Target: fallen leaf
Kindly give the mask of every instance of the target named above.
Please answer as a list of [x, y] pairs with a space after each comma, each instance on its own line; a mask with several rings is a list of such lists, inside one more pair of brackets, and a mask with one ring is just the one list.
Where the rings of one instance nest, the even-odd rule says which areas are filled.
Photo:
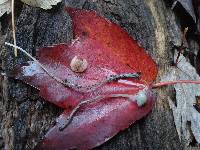
[[[181, 140], [185, 141], [189, 145], [192, 141], [192, 137], [195, 137], [196, 141], [200, 144], [200, 114], [196, 109], [194, 106], [196, 103], [196, 97], [200, 96], [200, 85], [192, 84], [175, 84], [174, 87], [176, 91], [176, 106], [173, 102], [173, 100], [169, 99], [169, 103], [172, 110], [173, 110], [173, 114], [176, 127], [179, 136]], [[200, 80], [200, 78], [195, 69], [186, 59], [181, 53], [179, 64], [178, 62], [177, 67], [178, 68], [172, 67], [170, 69], [167, 75], [165, 75], [162, 79], [162, 81], [166, 81], [187, 80]], [[188, 122], [191, 122], [191, 127], [189, 126], [188, 128]], [[177, 52], [174, 57], [175, 59], [177, 56]]]
[[4, 13], [8, 13], [7, 14], [11, 12], [11, 0], [0, 0], [0, 18]]
[[[125, 73], [132, 73], [141, 72], [141, 80], [151, 84], [155, 80], [157, 73], [157, 67], [155, 63], [151, 58], [125, 31], [115, 24], [112, 23], [99, 16], [95, 12], [84, 10], [71, 10], [70, 14], [72, 18], [74, 30], [74, 36], [77, 38], [69, 44], [60, 44], [49, 47], [45, 47], [37, 50], [37, 56], [39, 60], [46, 68], [51, 73], [63, 80], [66, 80], [75, 85], [79, 85], [83, 87], [96, 84], [105, 80], [108, 76]], [[40, 89], [40, 95], [47, 100], [54, 103], [59, 106], [65, 108], [71, 104], [65, 104], [70, 102], [71, 96], [73, 102], [82, 99], [80, 92], [64, 87], [49, 76], [34, 62], [30, 61], [13, 71], [13, 75], [12, 76]], [[86, 59], [89, 65], [85, 73], [84, 74], [74, 73], [70, 68], [71, 60], [76, 56]]]
[[60, 2], [63, 0], [20, 0], [23, 2], [26, 4], [27, 4], [34, 7], [39, 7], [45, 9], [51, 9], [52, 7], [52, 5], [58, 5], [56, 4]]
[[[129, 36], [127, 32], [115, 24], [98, 15], [93, 11], [74, 9], [68, 9], [67, 10], [71, 16], [74, 32], [75, 39], [70, 43], [66, 44], [60, 44], [49, 47], [38, 49], [37, 54], [39, 61], [50, 73], [68, 83], [76, 85], [72, 87], [66, 87], [52, 78], [38, 66], [36, 62], [31, 61], [16, 68], [10, 75], [40, 89], [40, 95], [46, 100], [56, 105], [65, 109], [65, 112], [59, 117], [57, 125], [51, 129], [46, 135], [44, 141], [39, 146], [40, 148], [69, 149], [73, 148], [84, 149], [90, 149], [103, 143], [131, 124], [143, 117], [151, 111], [154, 102], [154, 98], [151, 90], [149, 86], [155, 79], [157, 75], [157, 66], [150, 56]], [[59, 125], [66, 121], [70, 113], [78, 104], [84, 100], [100, 96], [101, 95], [105, 96], [104, 100], [85, 105], [78, 110], [69, 126], [62, 131], [59, 130]], [[70, 67], [71, 60], [76, 56], [85, 59], [88, 64], [87, 68], [84, 73], [77, 73], [72, 71]], [[106, 83], [105, 81], [99, 86], [95, 86], [111, 77], [115, 80], [115, 75], [131, 73], [136, 73], [141, 72], [141, 79], [128, 78]], [[140, 91], [144, 91], [147, 95], [147, 103], [143, 106], [139, 106], [135, 101], [137, 95]], [[111, 98], [105, 98], [115, 94], [122, 94], [131, 95], [133, 101], [131, 102], [126, 98], [119, 97]]]
[[194, 105], [195, 109], [200, 113], [200, 96], [196, 96], [196, 103]]
[[[86, 106], [81, 109], [74, 117], [71, 123], [67, 128], [62, 131], [60, 131], [57, 125], [52, 128], [46, 135], [46, 137], [42, 143], [38, 146], [42, 149], [75, 149], [79, 150], [86, 149], [91, 149], [102, 144], [107, 141], [123, 129], [127, 128], [137, 120], [139, 120], [150, 112], [154, 104], [153, 96], [150, 91], [148, 94], [148, 102], [142, 108], [137, 106], [137, 104], [126, 100], [121, 98], [113, 99], [107, 99], [98, 103], [94, 103]], [[65, 121], [69, 113], [63, 113], [60, 117], [60, 122]]]
[[[20, 0], [23, 2], [31, 6], [35, 7], [39, 7], [45, 9], [51, 9], [53, 5], [58, 5], [56, 4], [60, 2], [63, 0]], [[0, 0], [0, 17], [5, 13], [7, 12], [8, 15], [11, 11], [11, 0]]]
[[196, 23], [196, 15], [195, 14], [193, 5], [192, 0], [175, 0], [173, 5], [173, 9], [176, 5], [178, 1], [179, 2], [190, 16], [191, 16], [195, 23]]

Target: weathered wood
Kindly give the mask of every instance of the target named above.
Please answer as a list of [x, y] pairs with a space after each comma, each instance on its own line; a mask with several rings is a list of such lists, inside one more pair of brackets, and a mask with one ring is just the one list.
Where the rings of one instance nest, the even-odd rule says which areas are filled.
[[[78, 4], [78, 0], [73, 1], [71, 0], [69, 4], [80, 8], [96, 10], [100, 14], [112, 21], [118, 24], [123, 28], [143, 46], [151, 55], [157, 63], [160, 71], [159, 70], [158, 82], [160, 77], [170, 65], [171, 51], [172, 47], [170, 43], [177, 45], [181, 45], [181, 32], [179, 26], [179, 22], [175, 19], [175, 15], [163, 0], [148, 0], [144, 1], [138, 0], [96, 0], [98, 1], [85, 0]], [[1, 79], [2, 99], [0, 109], [0, 118], [1, 122], [0, 133], [0, 148], [5, 147], [5, 149], [33, 149], [38, 142], [53, 124], [56, 118], [62, 110], [42, 100], [38, 95], [36, 90], [18, 81], [4, 77]], [[111, 140], [96, 149], [114, 149], [118, 150], [125, 149], [183, 149], [185, 144], [180, 142], [174, 125], [172, 113], [167, 102], [168, 96], [171, 96], [169, 88], [162, 88], [157, 91], [157, 102], [151, 114], [136, 123], [126, 130], [121, 132]], [[34, 55], [37, 48], [57, 43], [70, 41], [73, 36], [70, 18], [67, 13], [63, 11], [63, 3], [50, 10], [46, 11], [38, 8], [34, 8], [24, 5], [16, 20], [17, 40], [17, 45], [25, 49]], [[3, 46], [2, 51], [2, 69], [8, 71], [18, 64], [28, 60], [25, 56], [19, 52], [19, 58], [14, 58], [12, 49]], [[11, 31], [9, 29], [6, 41], [12, 41]]]

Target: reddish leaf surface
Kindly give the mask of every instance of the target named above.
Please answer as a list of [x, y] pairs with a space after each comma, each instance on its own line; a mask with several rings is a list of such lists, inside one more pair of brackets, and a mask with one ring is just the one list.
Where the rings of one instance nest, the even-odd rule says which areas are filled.
[[[40, 90], [40, 95], [46, 100], [56, 105], [65, 109], [65, 111], [60, 117], [58, 123], [65, 121], [67, 117], [72, 110], [80, 101], [101, 95], [120, 94], [130, 94], [134, 97], [138, 92], [142, 90], [155, 80], [157, 73], [157, 68], [154, 62], [136, 42], [122, 29], [117, 25], [110, 22], [102, 17], [98, 16], [95, 12], [82, 10], [67, 9], [72, 19], [74, 31], [75, 40], [68, 44], [61, 44], [50, 47], [39, 49], [37, 55], [40, 63], [44, 65], [48, 71], [61, 79], [69, 81], [71, 83], [80, 85], [84, 87], [86, 86], [95, 84], [104, 80], [111, 75], [127, 73], [141, 72], [141, 80], [128, 79], [111, 82], [94, 89], [89, 89], [85, 88], [79, 89], [77, 88], [73, 89], [62, 85], [50, 77], [34, 62], [29, 62], [15, 69], [12, 74], [16, 78], [36, 87]], [[59, 131], [57, 125], [48, 132], [44, 141], [39, 144], [38, 148], [49, 149], [69, 149], [73, 148], [82, 149], [88, 149], [100, 145], [112, 137], [120, 131], [126, 128], [132, 123], [146, 115], [151, 110], [154, 101], [151, 90], [149, 89], [145, 92], [147, 93], [148, 101], [143, 107], [138, 107], [135, 101], [131, 102], [124, 98], [105, 98], [104, 100], [83, 106], [76, 114], [69, 126], [62, 131]], [[89, 63], [87, 70], [83, 73], [75, 73], [70, 70], [70, 63], [73, 57], [76, 56], [86, 59]]]
[[[98, 103], [93, 103], [84, 107], [78, 112], [69, 126], [63, 131], [59, 131], [58, 126], [55, 126], [47, 133], [46, 138], [40, 146], [41, 149], [90, 149], [96, 146], [100, 145], [110, 139], [120, 131], [126, 128], [131, 124], [140, 119], [149, 112], [152, 108], [154, 103], [152, 93], [148, 91], [148, 97], [149, 99], [145, 106], [141, 107], [143, 108], [138, 107], [136, 103], [128, 101], [125, 99], [120, 98], [114, 99], [106, 99]], [[64, 114], [60, 116], [60, 122], [64, 121], [68, 114]]]
[[145, 81], [150, 83], [156, 78], [157, 74], [157, 68], [153, 60], [145, 53], [144, 49], [139, 46], [137, 42], [130, 37], [126, 31], [125, 31], [119, 26], [113, 23], [112, 23], [104, 18], [99, 16], [94, 12], [85, 10], [76, 10], [71, 8], [67, 8], [67, 13], [68, 11], [73, 21], [74, 33], [75, 37], [88, 38], [90, 38], [100, 42], [101, 46], [105, 47], [107, 48], [106, 53], [111, 53], [115, 59], [119, 60], [120, 64], [121, 65], [125, 65], [135, 71], [142, 72], [142, 80], [146, 80]]

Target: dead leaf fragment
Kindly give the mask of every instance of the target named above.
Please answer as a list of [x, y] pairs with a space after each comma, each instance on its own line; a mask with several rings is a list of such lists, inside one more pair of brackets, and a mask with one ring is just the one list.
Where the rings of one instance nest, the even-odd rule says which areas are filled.
[[196, 99], [196, 104], [195, 102], [194, 107], [200, 114], [200, 96], [197, 96]]
[[34, 7], [39, 7], [45, 9], [51, 9], [52, 7], [52, 5], [58, 5], [56, 4], [60, 2], [63, 0], [20, 0], [23, 2], [26, 4], [27, 4]]
[[192, 1], [193, 0], [175, 0], [173, 6], [171, 7], [175, 7], [178, 1], [182, 6], [192, 18], [194, 21], [195, 23], [196, 21], [196, 17], [193, 6]]
[[0, 0], [0, 17], [5, 13], [7, 12], [8, 13], [12, 12], [11, 11], [11, 0]]
[[[23, 2], [28, 5], [35, 7], [39, 7], [45, 9], [51, 9], [53, 5], [58, 5], [56, 4], [60, 2], [63, 0], [20, 0]], [[5, 13], [7, 12], [8, 13], [12, 12], [11, 11], [11, 0], [0, 0], [0, 17]]]
[[[200, 85], [194, 84], [175, 84], [174, 87], [176, 91], [176, 97], [177, 105], [173, 104], [173, 100], [169, 99], [169, 103], [172, 110], [177, 131], [180, 139], [186, 142], [187, 146], [188, 145], [192, 142], [192, 137], [194, 137], [199, 144], [200, 142], [200, 113], [195, 109], [194, 105], [196, 102], [196, 97], [200, 96]], [[162, 81], [166, 81], [185, 80], [200, 80], [200, 77], [196, 72], [195, 68], [188, 62], [187, 61], [185, 57], [181, 54], [180, 57], [180, 61], [177, 65], [177, 68], [171, 67], [167, 74], [167, 75], [162, 78]], [[191, 121], [191, 128], [192, 129], [188, 128], [187, 123]], [[175, 59], [177, 56], [177, 52], [174, 57]]]

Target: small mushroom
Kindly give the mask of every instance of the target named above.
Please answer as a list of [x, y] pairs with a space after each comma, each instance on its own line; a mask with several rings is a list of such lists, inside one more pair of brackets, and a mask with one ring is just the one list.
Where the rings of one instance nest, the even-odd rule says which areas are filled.
[[145, 91], [140, 91], [136, 96], [135, 98], [136, 100], [137, 105], [140, 107], [144, 105], [147, 101], [147, 96]]
[[88, 63], [86, 59], [78, 58], [76, 55], [71, 61], [70, 66], [72, 71], [77, 72], [75, 73], [80, 73], [84, 72], [87, 68], [88, 67]]

